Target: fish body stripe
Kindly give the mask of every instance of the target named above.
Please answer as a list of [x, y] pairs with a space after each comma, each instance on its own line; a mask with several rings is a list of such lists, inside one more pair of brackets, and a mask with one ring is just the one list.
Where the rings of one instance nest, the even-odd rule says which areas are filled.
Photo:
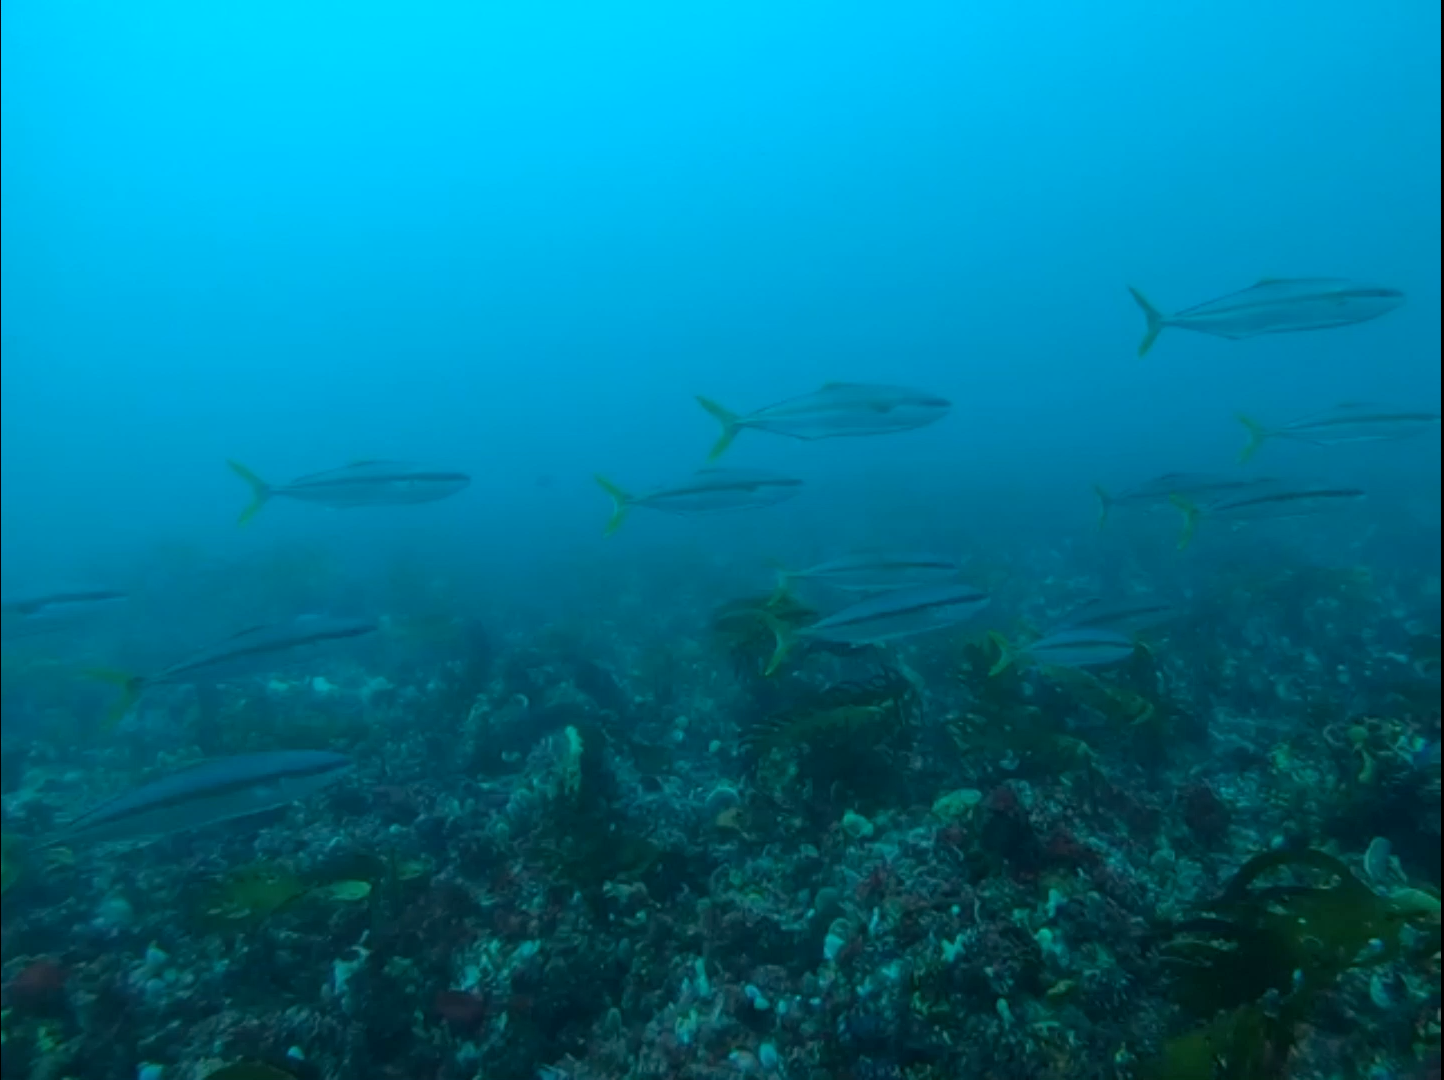
[[196, 800], [238, 794], [244, 790], [286, 780], [303, 779], [341, 771], [351, 765], [348, 761], [317, 763], [306, 767], [294, 768], [263, 777], [253, 776], [214, 786], [183, 791], [162, 799], [141, 802], [113, 813], [107, 813], [107, 807], [103, 805], [69, 823], [66, 832], [79, 832], [90, 826], [122, 823], [132, 818], [157, 811], [179, 807]]
[[244, 657], [284, 651], [288, 649], [335, 640], [342, 640], [367, 634], [373, 632], [374, 628], [370, 626], [345, 627], [326, 633], [320, 633], [301, 639], [274, 641], [246, 648], [242, 648], [184, 663], [166, 671], [165, 675], [172, 675], [200, 671], [210, 666], [228, 662]]
[[322, 488], [340, 488], [352, 486], [374, 486], [404, 482], [455, 482], [469, 480], [466, 474], [438, 472], [434, 473], [407, 473], [385, 476], [340, 477], [331, 479], [301, 481], [288, 485], [292, 490], [308, 490]]
[[832, 629], [854, 625], [864, 624], [870, 620], [888, 618], [923, 612], [933, 609], [951, 607], [980, 602], [988, 599], [987, 594], [977, 593], [960, 596], [956, 596], [921, 602], [900, 608], [860, 613], [852, 618], [829, 621], [824, 629]]

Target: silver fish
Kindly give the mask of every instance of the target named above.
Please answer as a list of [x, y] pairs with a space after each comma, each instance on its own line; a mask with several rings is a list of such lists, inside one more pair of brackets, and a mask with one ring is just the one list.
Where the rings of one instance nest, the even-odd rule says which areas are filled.
[[137, 789], [99, 804], [66, 824], [60, 832], [42, 841], [42, 845], [131, 840], [179, 832], [275, 809], [307, 797], [340, 779], [353, 766], [350, 758], [331, 752], [295, 750], [254, 753], [199, 762]]
[[116, 590], [96, 589], [64, 591], [42, 594], [0, 602], [0, 612], [32, 617], [71, 612], [85, 612], [100, 607], [108, 607], [128, 599], [128, 594]]
[[691, 514], [772, 506], [790, 499], [799, 493], [803, 481], [759, 470], [745, 469], [705, 468], [696, 471], [686, 480], [639, 495], [631, 494], [599, 475], [594, 478], [613, 500], [614, 510], [604, 534], [609, 535], [617, 531], [631, 507], [641, 507], [677, 514]]
[[1355, 324], [1377, 318], [1401, 306], [1406, 298], [1400, 290], [1332, 278], [1308, 278], [1304, 279], [1264, 279], [1253, 286], [1169, 315], [1158, 311], [1136, 288], [1129, 291], [1146, 316], [1147, 330], [1138, 351], [1140, 356], [1147, 354], [1162, 329], [1175, 327], [1237, 340], [1267, 334], [1331, 328]]
[[461, 472], [390, 461], [371, 460], [357, 462], [340, 468], [297, 478], [284, 485], [273, 486], [236, 461], [228, 462], [230, 468], [251, 487], [253, 498], [238, 520], [244, 525], [273, 497], [288, 498], [338, 509], [374, 506], [407, 505], [436, 501], [457, 494], [469, 485], [471, 477]]
[[1109, 600], [1097, 598], [1085, 602], [1054, 623], [1050, 628], [1047, 637], [1067, 630], [1107, 630], [1130, 637], [1168, 622], [1178, 615], [1177, 607], [1167, 601], [1151, 596], [1146, 595], [1134, 598]]
[[1057, 631], [1018, 649], [1014, 649], [999, 635], [992, 635], [1001, 652], [990, 673], [997, 674], [1013, 663], [1030, 663], [1048, 667], [1081, 668], [1099, 666], [1120, 662], [1133, 654], [1137, 646], [1132, 637], [1114, 630], [1090, 628], [1071, 628]]
[[71, 626], [92, 616], [122, 606], [129, 598], [128, 593], [105, 589], [76, 589], [17, 597], [0, 603], [0, 634], [5, 640], [32, 635]]
[[1441, 418], [1440, 413], [1361, 403], [1347, 403], [1271, 429], [1243, 415], [1238, 417], [1248, 430], [1250, 441], [1241, 453], [1239, 462], [1247, 462], [1269, 438], [1281, 438], [1323, 446], [1404, 439], [1438, 427]]
[[1367, 497], [1362, 489], [1321, 485], [1290, 485], [1274, 482], [1258, 489], [1225, 495], [1201, 505], [1182, 497], [1175, 497], [1173, 502], [1184, 513], [1185, 523], [1178, 547], [1186, 547], [1193, 537], [1200, 519], [1206, 517], [1239, 523], [1296, 518], [1349, 506]]
[[991, 597], [985, 592], [964, 583], [911, 587], [870, 596], [804, 627], [792, 629], [773, 622], [776, 648], [766, 670], [769, 674], [776, 670], [788, 650], [797, 640], [815, 640], [851, 645], [878, 644], [956, 625], [968, 620], [988, 606]]
[[769, 406], [741, 416], [704, 397], [696, 398], [703, 408], [722, 424], [723, 431], [708, 460], [716, 460], [743, 429], [754, 429], [803, 440], [884, 434], [920, 428], [943, 418], [952, 406], [946, 399], [918, 390], [898, 386], [846, 383], [827, 383], [817, 391]]
[[1225, 494], [1250, 490], [1277, 483], [1274, 479], [1235, 474], [1214, 474], [1176, 472], [1159, 475], [1115, 496], [1099, 485], [1093, 487], [1099, 503], [1099, 527], [1105, 525], [1111, 510], [1116, 506], [1154, 506], [1167, 504], [1177, 497], [1197, 500], [1215, 497]]
[[120, 686], [123, 692], [122, 697], [110, 711], [111, 721], [118, 720], [152, 687], [160, 685], [202, 683], [275, 672], [290, 666], [311, 661], [330, 647], [374, 633], [378, 628], [377, 622], [319, 617], [303, 617], [281, 623], [255, 626], [241, 631], [210, 647], [150, 675], [141, 675], [105, 670], [91, 671], [92, 677]]
[[862, 552], [828, 560], [800, 570], [777, 569], [779, 590], [785, 590], [795, 581], [815, 582], [846, 592], [882, 592], [906, 587], [946, 581], [957, 576], [961, 569], [958, 561], [942, 556], [920, 553]]

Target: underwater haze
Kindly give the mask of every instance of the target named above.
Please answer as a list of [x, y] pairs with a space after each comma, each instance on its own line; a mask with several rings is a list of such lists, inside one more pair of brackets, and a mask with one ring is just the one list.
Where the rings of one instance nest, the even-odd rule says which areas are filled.
[[[851, 486], [905, 475], [920, 501], [967, 519], [1031, 509], [1060, 524], [1090, 516], [1088, 486], [1168, 466], [1203, 467], [1233, 452], [1235, 410], [1288, 416], [1353, 398], [1438, 402], [1440, 220], [1437, 13], [1427, 5], [1318, 5], [1042, 6], [1025, 12], [919, 4], [902, 16], [858, 6], [466, 5], [52, 5], [22, 1], [6, 6], [3, 61], [3, 520], [6, 575], [66, 571], [72, 563], [180, 537], [205, 545], [240, 544], [230, 527], [240, 493], [222, 463], [234, 457], [276, 480], [371, 456], [439, 461], [474, 472], [474, 490], [426, 521], [493, 559], [593, 547], [594, 470], [647, 486], [704, 454], [714, 432], [693, 393], [749, 409], [841, 379], [916, 383], [956, 401], [948, 423], [889, 445], [745, 445], [737, 451], [815, 476], [850, 516]], [[1404, 288], [1409, 306], [1378, 326], [1234, 346], [1208, 339], [1174, 340], [1140, 363], [1132, 354], [1141, 323], [1126, 284], [1179, 308], [1268, 276], [1348, 275]], [[1437, 454], [1409, 458], [1422, 483], [1437, 479]], [[315, 519], [289, 513], [271, 529], [315, 528]]]
[[[0, 582], [5, 602], [6, 1064], [94, 1080], [300, 1080], [782, 1078], [814, 1080], [1196, 1080], [1198, 1030], [1227, 1031], [1237, 1079], [1438, 1077], [1441, 212], [1440, 7], [1422, 3], [615, 3], [7, 1], [0, 31]], [[1213, 973], [1201, 993], [1142, 932], [1193, 912], [1292, 967]], [[1362, 938], [1327, 939], [1330, 961], [1247, 920], [1255, 872], [1299, 885]], [[249, 916], [190, 919], [199, 901]], [[1256, 1038], [1272, 1064], [1242, 1072]]]

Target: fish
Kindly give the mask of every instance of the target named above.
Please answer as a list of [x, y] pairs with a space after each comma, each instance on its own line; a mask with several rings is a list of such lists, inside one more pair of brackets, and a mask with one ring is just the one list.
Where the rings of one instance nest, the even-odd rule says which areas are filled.
[[632, 507], [641, 507], [682, 515], [772, 506], [792, 498], [800, 492], [803, 481], [760, 470], [719, 468], [702, 468], [686, 479], [639, 495], [631, 494], [599, 474], [594, 479], [613, 500], [613, 513], [603, 535], [611, 536], [619, 527]]
[[1135, 598], [1112, 600], [1095, 598], [1085, 602], [1054, 623], [1047, 632], [1049, 636], [1067, 630], [1108, 630], [1130, 637], [1174, 619], [1178, 613], [1177, 608], [1168, 601], [1146, 594]]
[[1094, 491], [1099, 503], [1099, 528], [1104, 526], [1113, 507], [1117, 506], [1169, 504], [1176, 496], [1194, 499], [1214, 497], [1225, 494], [1253, 489], [1278, 482], [1271, 478], [1232, 474], [1217, 474], [1174, 472], [1155, 477], [1115, 496], [1099, 485], [1094, 485]]
[[0, 602], [0, 612], [32, 617], [64, 613], [89, 611], [99, 607], [108, 607], [129, 599], [129, 594], [120, 591], [104, 589], [53, 592]]
[[393, 461], [364, 460], [336, 469], [300, 477], [283, 485], [273, 486], [237, 461], [227, 462], [232, 471], [251, 487], [252, 500], [239, 517], [239, 525], [249, 522], [271, 498], [288, 498], [336, 509], [415, 504], [437, 501], [457, 494], [471, 484], [469, 475], [455, 470], [440, 469]]
[[1312, 486], [1298, 486], [1273, 483], [1255, 490], [1248, 490], [1225, 495], [1201, 505], [1181, 496], [1175, 496], [1172, 500], [1184, 515], [1184, 526], [1178, 545], [1181, 550], [1190, 543], [1200, 520], [1207, 517], [1240, 523], [1264, 520], [1279, 520], [1306, 516], [1354, 504], [1366, 497], [1366, 492], [1357, 488], [1322, 485]]
[[1405, 439], [1440, 425], [1441, 415], [1436, 412], [1362, 403], [1345, 403], [1323, 412], [1310, 415], [1275, 428], [1269, 428], [1241, 414], [1237, 417], [1249, 432], [1249, 440], [1239, 457], [1241, 463], [1247, 463], [1266, 441], [1272, 438], [1281, 438], [1322, 446]]
[[1146, 355], [1163, 329], [1170, 327], [1197, 331], [1237, 341], [1267, 334], [1334, 328], [1373, 320], [1399, 307], [1406, 301], [1402, 290], [1334, 278], [1304, 278], [1300, 279], [1264, 279], [1250, 287], [1172, 314], [1163, 314], [1135, 288], [1128, 289], [1146, 317], [1146, 332], [1138, 350], [1139, 356]]
[[144, 839], [188, 830], [271, 810], [299, 801], [336, 782], [352, 768], [351, 758], [327, 751], [287, 750], [251, 753], [202, 761], [92, 807], [64, 825], [58, 832], [40, 841], [39, 846]]
[[790, 627], [769, 615], [768, 622], [776, 640], [774, 652], [765, 670], [765, 674], [773, 673], [797, 641], [815, 640], [848, 645], [878, 644], [960, 624], [972, 618], [988, 606], [991, 597], [984, 591], [964, 583], [924, 585], [895, 590], [870, 596], [807, 625]]
[[32, 635], [72, 624], [99, 613], [116, 608], [129, 600], [129, 593], [110, 589], [76, 589], [36, 594], [0, 602], [0, 635], [7, 639]]
[[1015, 663], [1030, 663], [1048, 667], [1081, 668], [1105, 665], [1120, 662], [1133, 654], [1138, 646], [1131, 636], [1110, 629], [1088, 628], [1068, 628], [1051, 633], [1021, 648], [1013, 648], [1002, 635], [995, 633], [990, 636], [999, 649], [999, 658], [990, 669], [990, 675], [996, 675]]
[[329, 646], [363, 637], [378, 630], [378, 622], [310, 616], [273, 624], [252, 626], [151, 675], [139, 675], [106, 669], [91, 669], [90, 677], [121, 687], [122, 695], [109, 712], [110, 721], [117, 721], [139, 701], [146, 691], [154, 686], [213, 682], [272, 672], [313, 659]]
[[943, 581], [956, 577], [961, 568], [957, 560], [937, 555], [918, 553], [862, 552], [831, 559], [800, 570], [778, 569], [778, 593], [785, 593], [793, 581], [807, 581], [825, 585], [842, 591], [867, 593], [887, 591], [900, 588]]
[[952, 407], [948, 400], [921, 390], [889, 385], [831, 382], [814, 392], [774, 404], [744, 415], [736, 414], [708, 398], [697, 396], [698, 403], [723, 426], [723, 432], [709, 454], [709, 462], [721, 456], [743, 429], [755, 429], [802, 440], [886, 434], [920, 428], [942, 419]]

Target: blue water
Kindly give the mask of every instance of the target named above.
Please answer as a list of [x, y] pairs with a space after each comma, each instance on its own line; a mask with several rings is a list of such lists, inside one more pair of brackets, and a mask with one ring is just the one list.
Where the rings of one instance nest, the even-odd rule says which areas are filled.
[[[0, 463], [5, 578], [57, 575], [173, 540], [217, 550], [320, 535], [340, 543], [448, 544], [492, 565], [587, 557], [607, 510], [592, 471], [638, 486], [668, 479], [706, 453], [715, 427], [690, 399], [701, 392], [744, 411], [840, 378], [915, 383], [957, 402], [945, 424], [895, 439], [809, 445], [745, 437], [733, 453], [816, 481], [817, 496], [742, 526], [768, 543], [877, 526], [877, 495], [903, 502], [920, 540], [931, 523], [1019, 518], [1064, 533], [1091, 516], [1089, 484], [1231, 463], [1240, 437], [1235, 410], [1283, 420], [1341, 400], [1439, 402], [1439, 14], [1424, 6], [1252, 5], [1052, 5], [1014, 13], [918, 4], [906, 16], [855, 6], [486, 5], [54, 5], [18, 0], [3, 12], [3, 445]], [[1403, 311], [1353, 330], [1233, 343], [1171, 331], [1144, 362], [1132, 355], [1143, 324], [1124, 287], [1134, 283], [1167, 309], [1182, 307], [1268, 277], [1323, 274], [1389, 283], [1410, 294]], [[471, 494], [400, 521], [393, 513], [334, 523], [286, 506], [245, 537], [230, 528], [243, 494], [222, 463], [233, 456], [276, 481], [368, 456], [436, 461], [475, 472]], [[1356, 470], [1385, 485], [1438, 487], [1437, 445], [1301, 460], [1308, 470]], [[663, 522], [616, 541], [642, 547]]]
[[[945, 553], [996, 595], [987, 626], [1013, 633], [1107, 585], [1213, 600], [1249, 573], [1366, 567], [1384, 581], [1370, 611], [1397, 652], [1400, 620], [1433, 602], [1436, 665], [1441, 467], [1438, 428], [1409, 440], [1326, 448], [1270, 441], [1248, 471], [1367, 491], [1363, 504], [1300, 522], [1211, 530], [1178, 552], [1178, 514], [1120, 516], [1099, 531], [1093, 485], [1119, 491], [1165, 471], [1230, 472], [1247, 438], [1237, 412], [1277, 425], [1348, 400], [1440, 411], [1440, 13], [1437, 5], [1310, 2], [912, 3], [193, 3], [7, 0], [0, 29], [0, 585], [8, 597], [82, 584], [129, 592], [129, 613], [29, 647], [25, 659], [152, 671], [249, 623], [312, 614], [399, 620], [468, 619], [503, 654], [571, 634], [640, 695], [642, 650], [672, 647], [699, 700], [728, 701], [701, 641], [713, 607], [773, 587], [772, 559], [793, 567], [874, 545]], [[615, 536], [602, 537], [611, 509], [594, 473], [640, 492], [701, 466], [719, 431], [695, 394], [744, 413], [833, 381], [899, 383], [952, 401], [942, 422], [893, 436], [808, 442], [745, 431], [723, 461], [803, 479], [804, 494], [777, 507], [689, 519], [636, 509]], [[1172, 328], [1140, 359], [1144, 322], [1129, 285], [1172, 312], [1273, 277], [1335, 276], [1404, 290], [1408, 303], [1380, 319], [1341, 329], [1232, 341]], [[434, 504], [335, 511], [278, 498], [238, 527], [249, 493], [225, 463], [238, 460], [272, 483], [377, 457], [468, 472], [467, 491]], [[39, 757], [128, 778], [193, 740], [163, 726], [106, 730], [103, 693], [29, 686], [6, 703], [6, 737], [44, 740], [60, 699], [89, 758]], [[1317, 675], [1316, 654], [1363, 657], [1270, 625], [1257, 633]], [[385, 669], [393, 682], [426, 688], [455, 637]], [[1434, 718], [1407, 717], [1401, 762], [1439, 732]], [[1238, 837], [1210, 882], [1270, 837]], [[696, 775], [738, 781], [698, 745]], [[1308, 674], [1294, 675], [1288, 701], [1312, 700]], [[1173, 660], [1206, 669], [1204, 647]]]

